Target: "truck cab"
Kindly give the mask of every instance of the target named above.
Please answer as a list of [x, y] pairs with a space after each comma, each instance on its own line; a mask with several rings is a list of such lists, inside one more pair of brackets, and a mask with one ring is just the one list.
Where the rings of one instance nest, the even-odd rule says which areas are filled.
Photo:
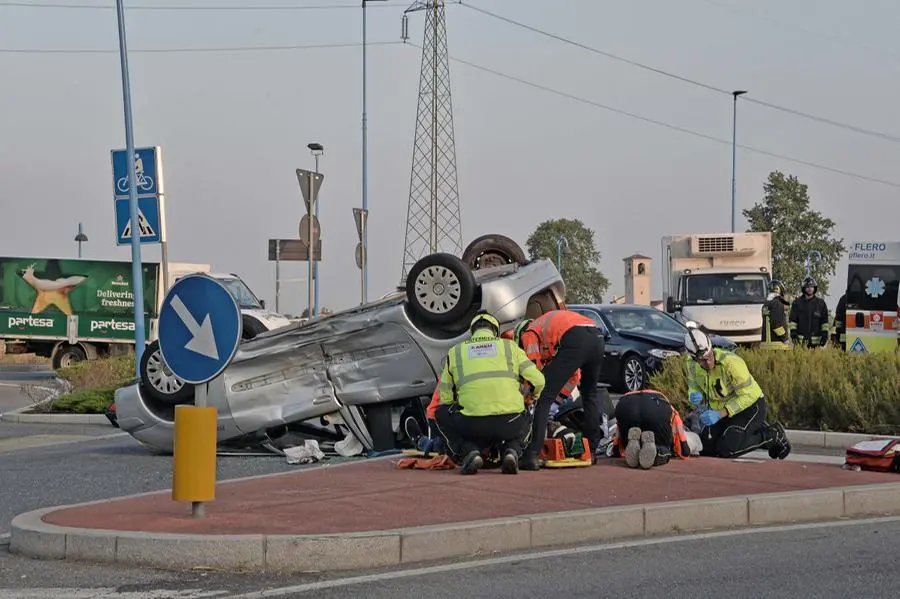
[[682, 323], [694, 321], [708, 333], [726, 337], [739, 344], [746, 345], [758, 343], [761, 339], [762, 327], [762, 305], [766, 300], [768, 283], [771, 279], [771, 233], [731, 233], [704, 235], [682, 235], [663, 238], [663, 256], [666, 266], [663, 270], [664, 309]]

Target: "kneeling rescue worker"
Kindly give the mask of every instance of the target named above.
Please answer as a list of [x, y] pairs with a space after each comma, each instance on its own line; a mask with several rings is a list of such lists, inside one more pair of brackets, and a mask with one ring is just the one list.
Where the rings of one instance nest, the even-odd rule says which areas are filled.
[[580, 370], [581, 375], [578, 388], [583, 401], [584, 419], [584, 435], [588, 440], [591, 452], [595, 453], [602, 439], [600, 425], [598, 384], [604, 351], [604, 338], [594, 321], [573, 311], [554, 309], [533, 320], [525, 319], [515, 328], [514, 337], [529, 359], [536, 363], [547, 380], [542, 392], [534, 392], [537, 399], [535, 407], [531, 441], [524, 453], [520, 466], [524, 470], [538, 470], [540, 466], [538, 456], [543, 446], [546, 436], [551, 405], [569, 380]]
[[689, 397], [691, 402], [700, 408], [702, 455], [734, 458], [759, 449], [768, 449], [769, 456], [774, 459], [785, 459], [792, 449], [781, 423], [768, 424], [766, 420], [766, 400], [760, 387], [750, 373], [743, 359], [736, 354], [713, 347], [709, 337], [699, 329], [689, 328], [685, 334], [685, 347], [691, 359], [685, 361]]
[[[615, 415], [618, 431], [616, 438], [616, 453], [625, 458], [626, 465], [631, 468], [640, 467], [644, 469], [667, 464], [673, 455], [683, 459], [694, 453], [700, 453], [700, 437], [685, 430], [684, 424], [678, 412], [661, 392], [649, 389], [630, 392], [621, 396], [615, 408]], [[627, 436], [620, 435], [623, 431], [627, 431]], [[692, 447], [692, 442], [699, 446]]]
[[544, 389], [545, 379], [536, 366], [514, 342], [499, 338], [500, 328], [499, 322], [487, 312], [481, 311], [474, 316], [470, 326], [471, 338], [452, 347], [444, 363], [439, 389], [441, 403], [435, 411], [435, 421], [440, 433], [446, 440], [451, 454], [461, 459], [460, 474], [475, 474], [483, 465], [482, 450], [493, 444], [501, 444], [501, 471], [506, 474], [517, 474], [523, 442], [529, 431], [530, 423], [520, 388], [520, 377], [528, 381], [539, 394]]

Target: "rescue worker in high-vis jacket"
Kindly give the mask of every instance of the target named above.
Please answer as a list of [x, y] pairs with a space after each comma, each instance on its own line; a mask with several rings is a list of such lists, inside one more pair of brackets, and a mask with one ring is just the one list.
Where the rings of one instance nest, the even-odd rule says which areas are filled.
[[785, 298], [786, 288], [782, 281], [772, 280], [768, 287], [769, 292], [765, 302], [762, 307], [763, 326], [760, 349], [790, 349], [790, 336], [788, 328], [788, 320], [786, 316], [786, 308], [791, 303]]
[[701, 430], [700, 435], [703, 446], [701, 454], [726, 458], [735, 458], [758, 449], [767, 449], [771, 459], [785, 459], [792, 449], [782, 425], [778, 422], [768, 423], [766, 419], [766, 401], [762, 390], [749, 371], [743, 359], [735, 354], [712, 346], [710, 339], [703, 331], [690, 327], [685, 334], [685, 349], [692, 359], [686, 363], [689, 400], [700, 409]]
[[538, 458], [546, 437], [551, 404], [578, 370], [581, 374], [578, 388], [583, 402], [584, 420], [583, 434], [588, 440], [591, 452], [595, 453], [602, 440], [598, 385], [604, 353], [604, 337], [594, 321], [573, 311], [563, 310], [552, 310], [534, 319], [525, 319], [516, 326], [514, 333], [515, 340], [525, 351], [529, 359], [535, 362], [546, 378], [546, 385], [541, 393], [535, 392], [536, 400], [531, 440], [523, 455], [520, 466], [524, 470], [537, 470], [541, 467]]
[[470, 326], [471, 338], [450, 348], [441, 374], [439, 388], [440, 404], [434, 412], [436, 425], [449, 446], [451, 453], [461, 459], [460, 474], [475, 474], [483, 465], [482, 450], [491, 445], [501, 444], [501, 471], [506, 474], [518, 473], [522, 444], [530, 429], [530, 422], [520, 387], [520, 379], [526, 379], [539, 394], [545, 387], [544, 376], [537, 367], [513, 341], [499, 338], [501, 324], [490, 314], [481, 310], [474, 316]]
[[817, 283], [814, 278], [807, 276], [801, 286], [801, 294], [792, 303], [789, 316], [789, 323], [790, 335], [793, 342], [809, 347], [817, 347], [826, 345], [829, 339], [830, 327], [828, 311], [825, 301], [816, 295], [817, 289]]
[[832, 340], [833, 345], [839, 348], [843, 351], [846, 351], [846, 293], [839, 299], [834, 316], [834, 322]]

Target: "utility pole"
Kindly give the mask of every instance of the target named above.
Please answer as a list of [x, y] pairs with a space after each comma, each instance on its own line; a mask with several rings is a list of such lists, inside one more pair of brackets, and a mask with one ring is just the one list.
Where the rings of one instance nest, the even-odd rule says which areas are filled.
[[81, 259], [82, 257], [82, 243], [88, 241], [88, 237], [84, 234], [83, 230], [83, 226], [80, 221], [78, 224], [78, 233], [74, 239], [78, 245], [78, 258]]

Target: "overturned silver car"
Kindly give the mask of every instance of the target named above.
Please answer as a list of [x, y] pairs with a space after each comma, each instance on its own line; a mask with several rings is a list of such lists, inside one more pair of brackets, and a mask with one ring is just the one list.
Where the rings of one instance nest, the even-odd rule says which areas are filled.
[[[450, 347], [467, 337], [469, 320], [478, 309], [488, 309], [508, 328], [524, 316], [534, 317], [563, 305], [566, 290], [561, 275], [549, 259], [528, 261], [522, 249], [513, 241], [500, 235], [487, 235], [472, 241], [461, 258], [441, 253], [425, 256], [409, 271], [405, 291], [397, 291], [377, 301], [331, 315], [269, 331], [242, 343], [233, 361], [219, 377], [208, 383], [208, 405], [218, 408], [218, 443], [250, 439], [271, 439], [286, 433], [291, 428], [336, 413], [367, 450], [383, 450], [396, 446], [398, 413], [424, 420], [424, 407], [437, 384], [442, 361]], [[115, 398], [117, 426], [143, 443], [165, 451], [172, 451], [175, 405], [193, 403], [193, 396], [162, 394], [147, 383], [144, 371], [138, 383], [118, 390]]]

